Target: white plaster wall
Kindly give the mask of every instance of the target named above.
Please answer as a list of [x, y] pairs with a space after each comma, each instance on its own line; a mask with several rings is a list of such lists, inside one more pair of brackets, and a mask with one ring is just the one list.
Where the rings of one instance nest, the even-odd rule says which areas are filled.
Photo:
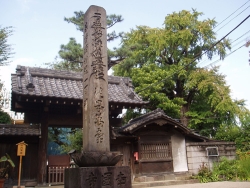
[[179, 172], [188, 171], [187, 163], [186, 148], [185, 137], [179, 133], [178, 132], [174, 132], [176, 133], [172, 136], [171, 135], [172, 148], [173, 164], [174, 172]]

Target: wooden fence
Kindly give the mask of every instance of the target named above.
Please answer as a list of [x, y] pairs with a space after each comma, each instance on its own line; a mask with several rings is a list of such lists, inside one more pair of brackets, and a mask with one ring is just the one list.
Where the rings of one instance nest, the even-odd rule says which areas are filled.
[[48, 181], [49, 185], [64, 184], [64, 172], [65, 168], [70, 168], [68, 167], [48, 167]]

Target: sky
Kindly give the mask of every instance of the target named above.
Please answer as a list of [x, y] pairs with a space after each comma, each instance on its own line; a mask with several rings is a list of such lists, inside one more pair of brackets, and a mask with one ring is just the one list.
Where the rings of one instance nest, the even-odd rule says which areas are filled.
[[[12, 73], [15, 73], [15, 69], [17, 65], [36, 67], [45, 67], [44, 63], [52, 62], [57, 55], [61, 44], [68, 44], [69, 38], [74, 37], [78, 43], [83, 43], [83, 37], [81, 32], [77, 31], [74, 25], [64, 21], [64, 17], [70, 17], [74, 16], [74, 11], [86, 11], [90, 5], [95, 5], [100, 6], [106, 9], [107, 14], [113, 14], [122, 15], [124, 21], [114, 26], [111, 30], [116, 30], [116, 32], [128, 32], [140, 25], [145, 25], [151, 27], [159, 28], [163, 27], [163, 23], [166, 16], [174, 12], [178, 12], [182, 10], [190, 10], [194, 9], [205, 14], [199, 19], [215, 19], [219, 25], [215, 28], [217, 40], [223, 37], [244, 20], [250, 14], [250, 0], [212, 0], [208, 1], [200, 0], [129, 0], [125, 1], [113, 0], [0, 0], [0, 23], [1, 27], [13, 26], [14, 30], [13, 35], [8, 38], [8, 43], [12, 45], [13, 53], [10, 65], [0, 67], [0, 78], [4, 83], [7, 91], [11, 91], [11, 82], [10, 77]], [[199, 66], [203, 67], [211, 64], [220, 66], [220, 73], [226, 76], [227, 85], [229, 85], [231, 90], [232, 99], [245, 99], [248, 108], [250, 109], [250, 89], [249, 85], [250, 75], [249, 55], [250, 47], [243, 46], [246, 41], [250, 39], [250, 17], [227, 37], [232, 40], [232, 50], [227, 52], [230, 55], [222, 61], [215, 62], [219, 57], [215, 57], [210, 61], [202, 60]], [[119, 47], [119, 41], [108, 43], [108, 48]]]

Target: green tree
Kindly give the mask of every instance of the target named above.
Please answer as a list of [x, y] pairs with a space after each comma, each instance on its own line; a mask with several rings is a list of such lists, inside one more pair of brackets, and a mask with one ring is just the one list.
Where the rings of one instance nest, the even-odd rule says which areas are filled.
[[6, 42], [8, 42], [8, 38], [12, 33], [13, 32], [12, 27], [1, 27], [1, 24], [0, 27], [0, 66], [7, 65], [9, 63], [8, 60], [13, 53], [10, 51], [12, 50], [11, 45]]
[[[68, 18], [66, 18], [65, 16], [64, 21], [66, 21], [75, 25], [77, 30], [83, 32], [84, 28], [84, 24], [83, 26], [84, 21], [84, 17], [85, 13], [82, 11], [76, 11], [74, 12], [75, 16]], [[122, 22], [124, 20], [121, 15], [120, 15], [110, 14], [112, 15], [107, 15], [107, 29], [111, 28], [113, 26], [117, 23]], [[122, 36], [123, 33], [122, 32], [117, 34], [115, 33], [117, 32], [113, 31], [107, 34], [107, 41], [111, 41]]]
[[11, 124], [12, 120], [10, 116], [7, 112], [4, 112], [1, 108], [0, 110], [0, 124]]
[[3, 86], [3, 84], [0, 80], [0, 123], [5, 124], [9, 124], [13, 121], [12, 120], [10, 116], [6, 111], [5, 113], [2, 109], [1, 110], [2, 106], [4, 106], [4, 100], [5, 100], [2, 94]]
[[67, 128], [50, 127], [49, 127], [48, 132], [48, 140], [49, 142], [53, 142], [57, 144], [59, 146], [61, 146], [65, 144], [66, 136], [64, 135], [67, 135], [70, 131], [71, 133], [71, 130]]
[[[242, 131], [241, 127], [240, 127], [236, 125], [230, 125], [222, 124], [218, 129], [216, 133], [215, 138], [218, 140], [222, 140], [226, 141], [235, 142], [237, 138], [238, 139], [241, 135], [241, 131]], [[237, 149], [239, 148], [238, 146]]]
[[[81, 44], [76, 42], [75, 38], [70, 38], [70, 41], [65, 45], [61, 45], [59, 52], [58, 51], [59, 55], [56, 57], [54, 62], [47, 63], [45, 64], [51, 68], [56, 69], [78, 71], [82, 71], [82, 70], [83, 48]], [[114, 48], [113, 50], [108, 50], [108, 64], [109, 68], [118, 63], [125, 58], [124, 56], [126, 55], [124, 50], [122, 50]], [[75, 25], [77, 30], [78, 30], [83, 33], [84, 14], [86, 14], [82, 11], [76, 11], [74, 16], [69, 18], [64, 18], [64, 20]], [[122, 22], [123, 20], [122, 16], [120, 15], [110, 14], [112, 15], [107, 15], [107, 29], [109, 29], [116, 24]], [[122, 37], [123, 33], [122, 32], [117, 34], [115, 31], [110, 31], [112, 32], [107, 33], [107, 41], [109, 42]]]
[[82, 129], [76, 128], [65, 128], [53, 127], [49, 127], [48, 134], [48, 141], [51, 142], [55, 143], [57, 146], [57, 152], [60, 153], [66, 153], [73, 149], [74, 149], [80, 152], [82, 148]]
[[51, 63], [47, 63], [48, 66], [53, 69], [64, 70], [69, 70], [78, 72], [82, 70], [82, 63], [83, 49], [81, 44], [76, 42], [77, 41], [73, 38], [70, 38], [70, 40], [67, 45], [62, 44], [60, 47], [60, 51], [58, 52], [58, 56], [56, 56], [55, 61]]
[[238, 151], [239, 150], [243, 152], [249, 152], [250, 150], [250, 115], [248, 111], [247, 112], [246, 110], [244, 115], [244, 110], [242, 110], [243, 115], [240, 118], [241, 125], [239, 126], [238, 126], [235, 124], [228, 125], [226, 124], [222, 124], [218, 129], [215, 136], [215, 139], [228, 141], [232, 141], [236, 143], [236, 147]]
[[[8, 38], [12, 33], [13, 32], [12, 27], [3, 27], [3, 29], [0, 25], [0, 66], [6, 65], [9, 63], [8, 59], [10, 58], [11, 54], [14, 54], [11, 51], [11, 45], [7, 43], [8, 39], [7, 41]], [[2, 92], [3, 88], [3, 84], [0, 79], [0, 123], [3, 123], [7, 124], [11, 123], [11, 118], [9, 114], [5, 112], [1, 109], [4, 104], [5, 100], [3, 97]]]
[[166, 16], [163, 28], [152, 28], [145, 26], [139, 26], [128, 33], [126, 33], [123, 39], [123, 46], [131, 49], [130, 56], [114, 67], [114, 75], [127, 76], [131, 77], [136, 90], [144, 99], [150, 102], [148, 108], [152, 110], [158, 107], [163, 109], [171, 117], [180, 119], [182, 123], [198, 130], [204, 135], [210, 135], [214, 136], [217, 129], [223, 123], [235, 123], [237, 119], [241, 114], [242, 107], [240, 101], [233, 101], [230, 96], [230, 88], [226, 84], [225, 77], [218, 72], [218, 67], [214, 67], [210, 69], [199, 68], [198, 64], [204, 54], [211, 60], [214, 54], [218, 54], [222, 60], [226, 53], [226, 49], [230, 49], [230, 41], [227, 39], [217, 42], [213, 29], [216, 24], [215, 20], [211, 19], [200, 20], [201, 13], [195, 10], [189, 11], [183, 10]]
[[62, 151], [67, 153], [71, 150], [74, 149], [78, 152], [81, 152], [82, 150], [82, 146], [83, 142], [82, 144], [83, 137], [82, 139], [83, 134], [82, 133], [82, 129], [75, 129], [74, 131], [66, 136], [67, 138], [67, 142], [64, 143], [64, 145], [62, 145]]
[[232, 134], [233, 135], [229, 135], [233, 138], [237, 131], [237, 128], [234, 127], [242, 124], [244, 118], [249, 112], [245, 105], [245, 100], [233, 100], [230, 95], [230, 89], [227, 85], [225, 80], [225, 76], [219, 73], [218, 67], [214, 67], [209, 70], [205, 69], [198, 69], [192, 73], [189, 77], [188, 82], [186, 88], [195, 91], [194, 95], [190, 104], [188, 112], [185, 114], [188, 118], [189, 126], [190, 127], [196, 130], [199, 130], [201, 134], [206, 136], [210, 135], [214, 136], [217, 132], [220, 127], [227, 126], [230, 133], [230, 129]]
[[239, 135], [235, 140], [237, 148], [238, 149], [244, 152], [249, 152], [250, 150], [250, 116], [248, 113], [243, 117], [242, 121], [241, 119], [242, 125], [240, 127], [240, 133]]

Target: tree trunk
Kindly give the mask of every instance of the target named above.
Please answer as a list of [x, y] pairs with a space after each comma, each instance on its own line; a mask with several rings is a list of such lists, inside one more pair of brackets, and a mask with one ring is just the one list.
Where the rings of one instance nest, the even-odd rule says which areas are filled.
[[184, 126], [188, 126], [189, 120], [187, 116], [186, 117], [185, 113], [188, 112], [189, 108], [189, 106], [190, 105], [186, 104], [182, 106], [181, 110], [181, 114], [180, 118], [181, 122]]

